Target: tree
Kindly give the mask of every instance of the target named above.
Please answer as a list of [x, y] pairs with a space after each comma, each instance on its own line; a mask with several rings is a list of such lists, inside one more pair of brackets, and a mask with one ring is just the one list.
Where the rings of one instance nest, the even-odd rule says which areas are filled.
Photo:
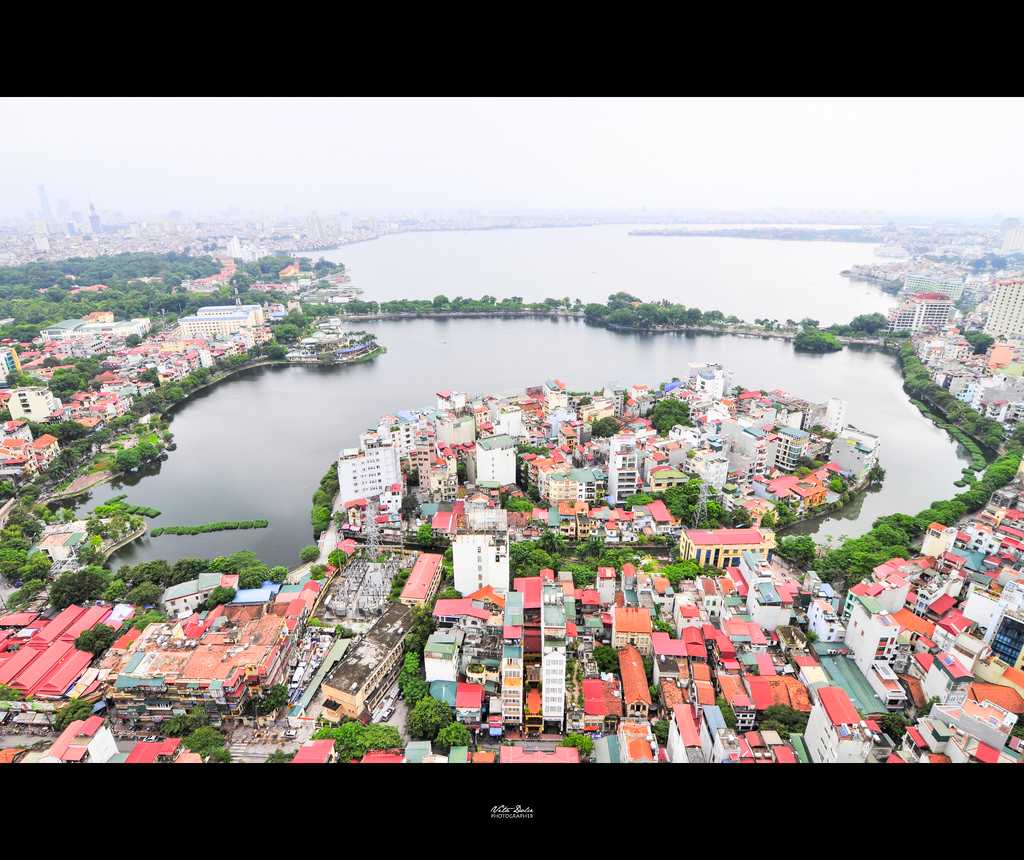
[[811, 537], [804, 535], [792, 537], [786, 537], [782, 539], [777, 550], [779, 555], [797, 565], [805, 568], [811, 565], [816, 557], [816, 545]]
[[433, 543], [434, 539], [434, 534], [432, 526], [430, 523], [424, 523], [417, 529], [417, 539], [420, 543], [427, 544]]
[[784, 736], [793, 733], [803, 733], [806, 728], [809, 715], [785, 705], [774, 705], [764, 709], [758, 724], [759, 729], [763, 731], [773, 730]]
[[451, 710], [447, 704], [428, 695], [416, 703], [409, 715], [408, 726], [410, 733], [414, 738], [430, 740], [436, 739], [438, 732], [452, 721]]
[[225, 749], [225, 736], [217, 729], [207, 726], [196, 729], [184, 738], [183, 742], [186, 747], [202, 756], [212, 763], [226, 763], [231, 761], [230, 753]]
[[678, 425], [689, 426], [691, 423], [688, 405], [682, 401], [672, 397], [666, 397], [658, 402], [650, 415], [650, 420], [660, 436], [667, 436], [672, 427]]
[[136, 606], [151, 606], [156, 605], [159, 601], [163, 591], [159, 586], [151, 582], [142, 582], [125, 595], [125, 601]]
[[286, 686], [282, 684], [275, 684], [268, 689], [265, 694], [258, 699], [256, 707], [258, 715], [267, 715], [279, 710], [288, 704], [288, 690]]
[[0, 684], [0, 701], [19, 701], [24, 698], [21, 692], [7, 685]]
[[716, 704], [721, 711], [724, 720], [728, 728], [735, 729], [737, 724], [735, 714], [730, 704], [722, 697], [716, 698]]
[[117, 630], [101, 622], [92, 627], [81, 632], [75, 640], [75, 649], [89, 652], [97, 656], [109, 648], [117, 637]]
[[445, 726], [437, 733], [436, 742], [443, 747], [469, 746], [471, 739], [471, 734], [467, 727], [461, 723], [457, 722], [452, 722]]
[[210, 610], [220, 605], [230, 603], [236, 597], [236, 590], [233, 588], [218, 586], [211, 591], [202, 605], [202, 609]]
[[661, 746], [665, 746], [667, 743], [670, 725], [667, 719], [660, 719], [655, 722], [653, 727], [655, 736], [658, 742]]
[[617, 673], [619, 666], [618, 656], [615, 649], [607, 645], [599, 645], [593, 649], [593, 655], [601, 673]]
[[304, 547], [300, 550], [299, 556], [301, 561], [305, 563], [312, 562], [319, 558], [320, 553], [319, 546], [312, 544]]
[[73, 604], [95, 600], [101, 597], [107, 585], [107, 577], [102, 569], [93, 566], [89, 566], [76, 571], [63, 573], [52, 583], [49, 594], [50, 603], [56, 610], [61, 610]]
[[613, 417], [605, 417], [593, 422], [591, 429], [591, 434], [593, 437], [604, 438], [610, 437], [616, 434], [620, 428], [619, 422]]
[[590, 758], [593, 752], [593, 740], [585, 734], [571, 733], [566, 735], [559, 745], [563, 747], [574, 747], [578, 749], [581, 759], [585, 760]]
[[83, 720], [89, 717], [92, 713], [93, 704], [89, 701], [73, 698], [64, 706], [56, 711], [54, 719], [54, 727], [59, 732], [63, 732], [67, 727], [71, 723], [77, 720]]
[[290, 763], [296, 754], [293, 750], [292, 752], [287, 752], [283, 750], [275, 750], [265, 759], [264, 763], [272, 763], [279, 764]]

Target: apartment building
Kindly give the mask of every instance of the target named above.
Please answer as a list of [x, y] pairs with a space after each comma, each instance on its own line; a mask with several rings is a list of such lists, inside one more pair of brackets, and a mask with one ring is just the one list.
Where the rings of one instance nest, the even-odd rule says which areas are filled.
[[994, 292], [990, 303], [991, 307], [988, 319], [984, 328], [984, 332], [995, 337], [1008, 338], [1017, 338], [1024, 337], [1024, 279], [996, 281]]
[[545, 728], [554, 728], [557, 724], [557, 731], [561, 732], [564, 728], [566, 684], [566, 651], [567, 635], [564, 591], [559, 584], [544, 582], [542, 590], [541, 623], [542, 646], [541, 673], [542, 711]]
[[641, 454], [636, 437], [629, 435], [616, 435], [610, 438], [608, 464], [608, 497], [611, 503], [621, 505], [628, 497], [637, 493], [642, 483], [641, 472]]
[[830, 460], [836, 463], [844, 473], [848, 473], [854, 476], [855, 480], [860, 480], [878, 463], [880, 444], [879, 437], [859, 430], [847, 424], [840, 432], [838, 437], [832, 441], [829, 454]]
[[476, 440], [474, 464], [475, 468], [474, 474], [469, 477], [476, 483], [485, 482], [493, 482], [502, 487], [516, 483], [516, 458], [515, 441], [510, 435], [496, 435]]
[[365, 434], [361, 437], [362, 447], [342, 450], [338, 462], [339, 496], [342, 503], [356, 499], [378, 496], [388, 487], [397, 483], [401, 486], [402, 476], [397, 448], [392, 444], [380, 442], [377, 433]]
[[7, 403], [12, 419], [22, 419], [34, 422], [43, 422], [63, 405], [60, 400], [54, 397], [48, 388], [39, 386], [16, 388], [11, 390], [11, 396]]
[[893, 332], [905, 331], [914, 332], [925, 330], [939, 331], [945, 328], [953, 317], [954, 311], [953, 301], [946, 295], [936, 292], [925, 292], [912, 295], [888, 312], [888, 331]]
[[503, 724], [507, 727], [517, 728], [522, 725], [523, 719], [524, 666], [523, 657], [523, 611], [524, 595], [517, 591], [512, 591], [507, 594], [504, 610], [503, 643], [501, 662], [501, 695]]
[[489, 585], [503, 595], [509, 592], [510, 578], [508, 528], [501, 530], [470, 532], [457, 534], [452, 542], [454, 570], [454, 587], [463, 595], [472, 593]]

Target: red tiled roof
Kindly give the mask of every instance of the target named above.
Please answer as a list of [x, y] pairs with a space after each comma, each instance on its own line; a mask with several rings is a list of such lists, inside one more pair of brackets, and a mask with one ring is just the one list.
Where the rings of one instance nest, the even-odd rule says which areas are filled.
[[834, 726], [854, 724], [860, 722], [860, 716], [846, 693], [841, 687], [823, 687], [818, 690], [819, 700], [825, 710], [827, 715]]

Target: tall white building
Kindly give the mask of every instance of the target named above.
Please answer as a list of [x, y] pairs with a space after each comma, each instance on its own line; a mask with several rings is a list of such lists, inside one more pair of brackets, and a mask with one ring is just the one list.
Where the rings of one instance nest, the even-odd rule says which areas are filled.
[[[362, 448], [344, 449], [338, 459], [339, 494], [341, 503], [361, 498], [368, 498], [380, 495], [387, 488], [402, 481], [398, 451], [394, 445], [379, 442], [376, 438], [376, 434], [372, 434], [372, 439], [366, 439]], [[371, 434], [363, 434], [365, 438]]]
[[940, 330], [946, 327], [954, 315], [953, 301], [947, 295], [935, 292], [913, 294], [894, 308], [890, 309], [888, 317], [889, 321], [888, 330], [892, 332], [904, 331], [913, 332], [924, 330]]
[[904, 281], [904, 290], [909, 293], [915, 293], [930, 292], [943, 294], [956, 301], [962, 297], [965, 285], [963, 281], [953, 281], [934, 278], [923, 275], [907, 275]]
[[516, 457], [515, 442], [509, 435], [498, 435], [477, 439], [475, 451], [475, 473], [474, 478], [475, 482], [486, 481], [496, 482], [503, 487], [516, 482]]
[[11, 396], [8, 402], [9, 411], [13, 419], [23, 419], [36, 422], [42, 422], [63, 405], [46, 387], [36, 386], [34, 387], [16, 388], [11, 391]]
[[825, 429], [829, 432], [838, 434], [845, 425], [848, 408], [848, 402], [836, 397], [830, 397], [826, 405], [825, 424]]
[[502, 532], [498, 530], [457, 534], [452, 542], [454, 573], [454, 587], [464, 596], [487, 586], [491, 586], [502, 594], [509, 592], [510, 574], [508, 547], [508, 529]]
[[1024, 279], [997, 281], [991, 303], [991, 309], [984, 329], [984, 333], [997, 337], [1024, 337]]
[[614, 435], [610, 440], [608, 466], [608, 495], [614, 504], [621, 504], [630, 496], [638, 492], [641, 481], [641, 454], [637, 447], [637, 439], [631, 435]]
[[565, 596], [560, 584], [544, 582], [542, 592], [542, 617], [541, 621], [542, 639], [542, 714], [546, 729], [549, 723], [557, 723], [559, 733], [564, 729], [566, 682], [566, 627]]

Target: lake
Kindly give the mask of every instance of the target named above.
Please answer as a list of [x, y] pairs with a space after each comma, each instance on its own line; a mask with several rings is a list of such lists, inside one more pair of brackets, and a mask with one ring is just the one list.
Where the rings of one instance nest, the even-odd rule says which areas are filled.
[[367, 300], [422, 299], [441, 294], [476, 298], [488, 294], [500, 299], [517, 295], [528, 301], [567, 297], [585, 302], [605, 301], [610, 294], [623, 290], [647, 301], [664, 299], [705, 310], [715, 309], [748, 320], [764, 317], [799, 320], [809, 316], [825, 325], [847, 322], [859, 313], [886, 312], [896, 300], [873, 285], [848, 280], [838, 274], [854, 264], [880, 261], [871, 244], [694, 237], [629, 237], [630, 225], [568, 228], [404, 233], [308, 255], [343, 263]]
[[[518, 391], [557, 375], [573, 390], [595, 388], [609, 381], [659, 383], [684, 374], [690, 361], [716, 361], [732, 369], [737, 384], [757, 388], [780, 388], [817, 402], [836, 395], [849, 401], [848, 421], [881, 437], [881, 462], [888, 473], [882, 490], [868, 494], [838, 517], [802, 527], [819, 538], [863, 533], [877, 516], [897, 511], [916, 513], [935, 500], [950, 497], [967, 458], [954, 442], [920, 415], [903, 392], [894, 356], [849, 348], [829, 355], [798, 354], [787, 341], [732, 336], [616, 333], [573, 320], [501, 319], [439, 320], [423, 319], [359, 324], [374, 331], [389, 351], [371, 363], [339, 368], [284, 366], [251, 369], [197, 395], [179, 408], [172, 423], [177, 449], [147, 474], [97, 488], [84, 510], [123, 492], [131, 503], [155, 507], [164, 513], [152, 525], [188, 525], [220, 520], [268, 518], [269, 529], [142, 539], [113, 558], [113, 565], [157, 558], [210, 557], [249, 548], [269, 564], [297, 565], [299, 549], [313, 540], [309, 520], [312, 493], [341, 448], [356, 445], [357, 435], [390, 411], [434, 405], [434, 391], [452, 388], [474, 393]], [[657, 239], [654, 243], [690, 243], [692, 239]], [[389, 239], [372, 244], [383, 252]], [[817, 247], [804, 243], [786, 243], [795, 248]]]

